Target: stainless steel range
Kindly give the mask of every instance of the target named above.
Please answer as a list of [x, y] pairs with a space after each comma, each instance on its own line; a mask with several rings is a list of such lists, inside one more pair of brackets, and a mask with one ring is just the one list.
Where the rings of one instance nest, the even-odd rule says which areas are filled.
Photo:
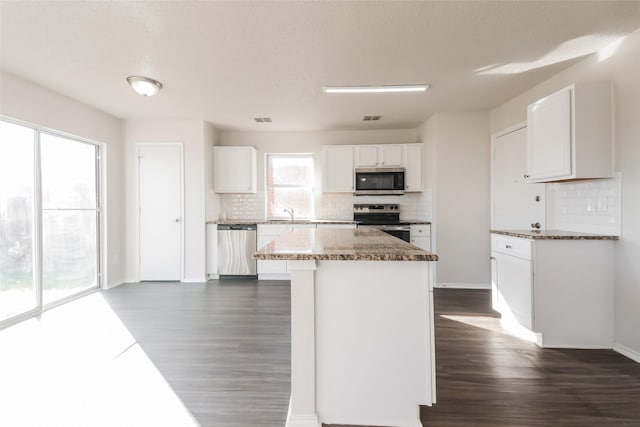
[[375, 227], [393, 236], [408, 242], [410, 241], [410, 224], [405, 222], [400, 222], [400, 210], [398, 204], [354, 204], [353, 211], [353, 219], [358, 223], [358, 227]]

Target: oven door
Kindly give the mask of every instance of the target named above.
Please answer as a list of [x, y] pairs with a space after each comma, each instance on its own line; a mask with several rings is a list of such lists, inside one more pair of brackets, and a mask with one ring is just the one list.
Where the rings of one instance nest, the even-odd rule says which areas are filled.
[[367, 225], [365, 226], [360, 226], [358, 227], [376, 228], [390, 235], [398, 238], [406, 242], [410, 242], [410, 226], [394, 225]]

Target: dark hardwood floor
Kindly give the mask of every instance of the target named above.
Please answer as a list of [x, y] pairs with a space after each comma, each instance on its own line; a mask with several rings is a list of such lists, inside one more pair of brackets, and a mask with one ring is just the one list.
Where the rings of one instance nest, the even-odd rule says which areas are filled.
[[154, 283], [126, 284], [102, 293], [108, 303], [202, 427], [269, 426], [284, 427], [290, 394], [290, 293], [289, 282], [273, 282], [259, 285], [253, 280], [224, 280], [204, 284]]
[[640, 426], [640, 365], [611, 350], [541, 349], [534, 344], [509, 335], [500, 327], [499, 318], [490, 308], [490, 296], [489, 291], [437, 289], [435, 293], [436, 361], [438, 403], [432, 407], [422, 407], [420, 420], [427, 426]]
[[[104, 297], [190, 411], [202, 426], [284, 426], [289, 398], [290, 348], [290, 301], [288, 281], [257, 285], [255, 281], [233, 280], [195, 284], [157, 283], [127, 284], [103, 293]], [[421, 408], [421, 418], [424, 426], [640, 426], [640, 365], [612, 351], [540, 349], [534, 344], [510, 335], [500, 328], [499, 318], [490, 308], [489, 291], [438, 289], [435, 293], [435, 312], [438, 404]]]

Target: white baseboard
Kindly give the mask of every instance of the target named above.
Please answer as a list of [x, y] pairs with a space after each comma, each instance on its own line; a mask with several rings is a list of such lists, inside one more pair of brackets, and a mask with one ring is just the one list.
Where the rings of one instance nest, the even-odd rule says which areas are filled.
[[209, 274], [207, 275], [208, 279], [209, 280], [218, 280], [219, 278], [219, 274]]
[[640, 363], [640, 352], [635, 351], [621, 344], [617, 343], [613, 345], [613, 350], [629, 358], [638, 363]]
[[266, 280], [290, 280], [290, 274], [288, 273], [285, 273], [281, 274], [258, 274], [258, 279], [259, 281]]
[[110, 283], [106, 284], [103, 288], [103, 290], [107, 290], [112, 289], [125, 283], [127, 282], [117, 282], [115, 283]]
[[204, 277], [194, 277], [190, 278], [185, 278], [180, 282], [182, 283], [189, 284], [187, 283], [201, 284], [207, 281], [208, 280]]
[[316, 414], [312, 414], [296, 415], [292, 414], [291, 409], [291, 399], [290, 399], [286, 422], [284, 427], [321, 427], [322, 424]]
[[465, 289], [484, 289], [491, 290], [491, 285], [487, 283], [435, 283], [433, 288], [442, 288]]

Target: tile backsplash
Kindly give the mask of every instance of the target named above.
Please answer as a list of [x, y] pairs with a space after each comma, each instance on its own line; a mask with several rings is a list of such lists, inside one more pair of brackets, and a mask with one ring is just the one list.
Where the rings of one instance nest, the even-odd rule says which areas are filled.
[[556, 229], [580, 232], [617, 235], [621, 235], [622, 187], [622, 180], [621, 173], [616, 173], [612, 179], [599, 179], [547, 184], [547, 229]]
[[[417, 193], [407, 193], [401, 196], [357, 196], [347, 193], [324, 193], [316, 196], [315, 203], [315, 218], [322, 219], [350, 220], [353, 216], [353, 204], [360, 203], [395, 203], [400, 205], [401, 219], [431, 221], [432, 215], [432, 189]], [[225, 214], [228, 219], [265, 219], [265, 205], [266, 201], [264, 192], [259, 192], [255, 194], [221, 194], [220, 201], [221, 219]]]

